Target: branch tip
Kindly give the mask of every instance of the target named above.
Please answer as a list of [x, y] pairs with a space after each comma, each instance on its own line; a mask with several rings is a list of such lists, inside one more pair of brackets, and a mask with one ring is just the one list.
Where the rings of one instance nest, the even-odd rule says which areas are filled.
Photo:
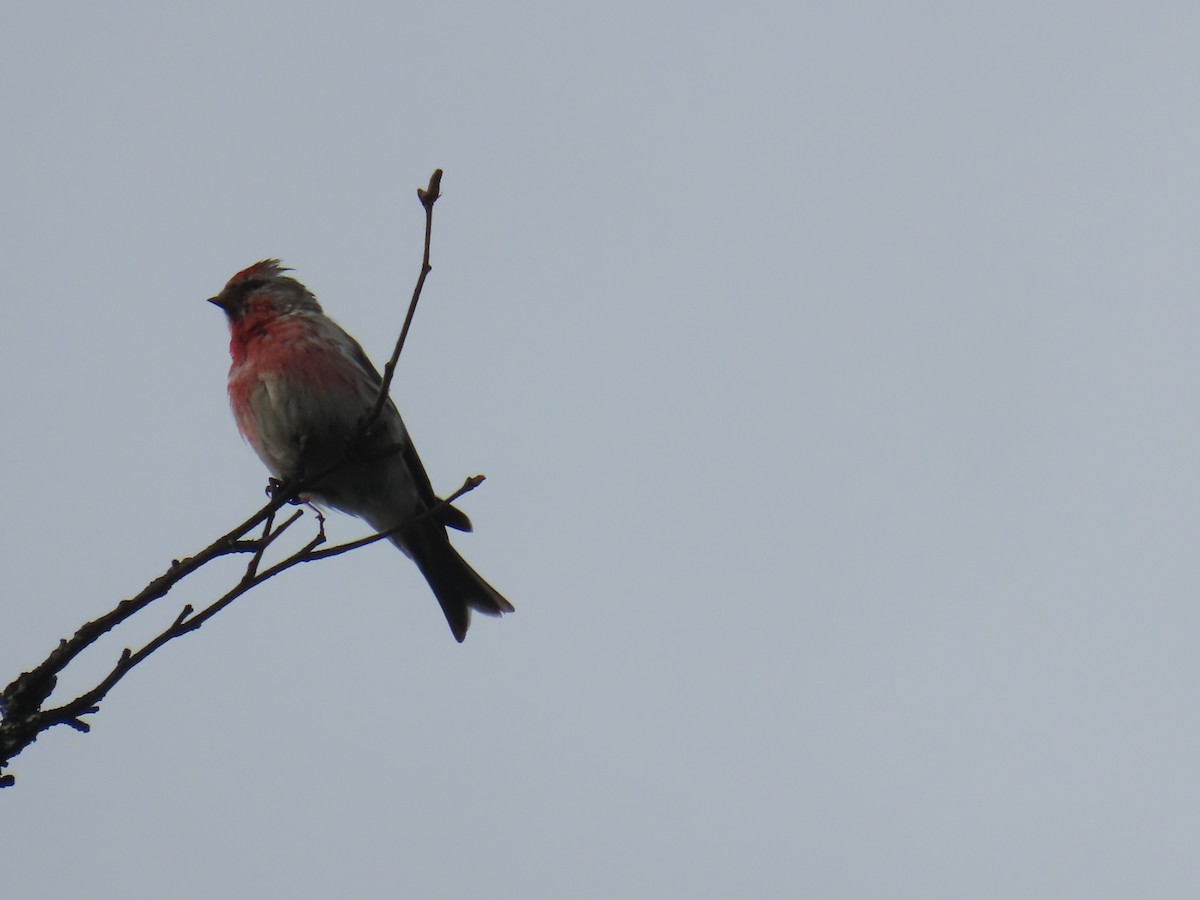
[[431, 210], [432, 206], [441, 195], [440, 191], [440, 187], [443, 171], [439, 168], [433, 172], [429, 181], [427, 188], [417, 188], [418, 196], [423, 206], [427, 211]]

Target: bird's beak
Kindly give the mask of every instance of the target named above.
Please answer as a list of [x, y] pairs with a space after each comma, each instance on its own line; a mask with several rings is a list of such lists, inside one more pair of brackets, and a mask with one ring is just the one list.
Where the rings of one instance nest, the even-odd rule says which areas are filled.
[[213, 297], [208, 298], [207, 302], [209, 302], [228, 312], [229, 308], [228, 301], [221, 294]]

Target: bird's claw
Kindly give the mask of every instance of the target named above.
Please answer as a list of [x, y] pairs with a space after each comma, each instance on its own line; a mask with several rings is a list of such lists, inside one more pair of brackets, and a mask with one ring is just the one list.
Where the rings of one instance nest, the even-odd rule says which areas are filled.
[[[290, 492], [293, 481], [286, 481], [271, 477], [268, 481], [265, 492], [268, 497], [273, 500], [278, 499], [281, 495], [285, 495]], [[307, 504], [310, 499], [310, 495], [305, 492], [296, 496], [287, 498], [286, 502], [290, 505], [297, 506]]]

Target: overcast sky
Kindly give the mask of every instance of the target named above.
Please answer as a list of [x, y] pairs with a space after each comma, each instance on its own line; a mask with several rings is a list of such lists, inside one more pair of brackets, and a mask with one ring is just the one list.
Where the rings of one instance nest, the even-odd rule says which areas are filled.
[[[58, 641], [257, 508], [267, 473], [237, 435], [226, 402], [227, 326], [206, 299], [249, 262], [278, 255], [380, 364], [394, 342], [418, 268], [423, 221], [414, 189], [444, 167], [429, 282], [393, 390], [437, 490], [447, 492], [478, 471], [489, 479], [462, 503], [477, 528], [455, 544], [518, 608], [502, 621], [480, 618], [459, 647], [415, 567], [386, 544], [294, 571], [260, 588], [131, 675], [92, 718], [92, 734], [53, 731], [15, 760], [16, 787], [0, 792], [0, 895], [13, 900], [248, 897], [643, 898], [1194, 898], [1200, 891], [1200, 718], [1196, 248], [1200, 7], [1182, 3], [546, 3], [9, 3], [0, 14], [0, 293], [7, 314], [0, 373], [5, 413], [0, 684], [41, 660]], [[214, 597], [238, 576], [233, 563], [205, 571], [82, 660], [62, 700], [191, 603]], [[335, 515], [332, 537], [359, 537], [366, 526]]]

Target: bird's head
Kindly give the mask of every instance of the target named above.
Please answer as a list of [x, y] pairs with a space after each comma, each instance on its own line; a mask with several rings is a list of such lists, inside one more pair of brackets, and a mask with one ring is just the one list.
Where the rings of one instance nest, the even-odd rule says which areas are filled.
[[277, 259], [266, 259], [249, 266], [233, 276], [219, 294], [208, 300], [225, 312], [231, 324], [236, 324], [249, 314], [278, 315], [321, 313], [321, 307], [312, 293], [300, 282], [284, 273], [291, 271]]

